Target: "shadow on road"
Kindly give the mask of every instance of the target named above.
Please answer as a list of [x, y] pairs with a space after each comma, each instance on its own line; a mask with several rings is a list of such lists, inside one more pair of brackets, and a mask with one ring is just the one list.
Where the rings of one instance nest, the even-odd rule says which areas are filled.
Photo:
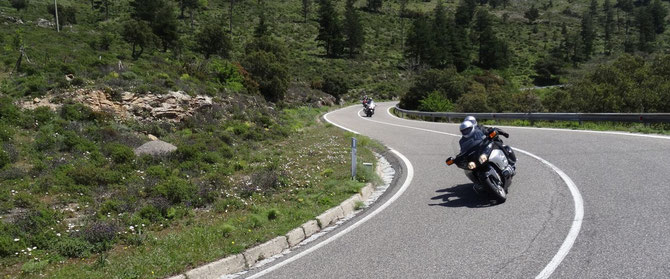
[[438, 195], [430, 199], [439, 203], [429, 203], [429, 206], [460, 207], [479, 208], [495, 205], [495, 202], [490, 200], [488, 195], [485, 193], [479, 194], [474, 191], [472, 183], [462, 184], [448, 188], [437, 190]]

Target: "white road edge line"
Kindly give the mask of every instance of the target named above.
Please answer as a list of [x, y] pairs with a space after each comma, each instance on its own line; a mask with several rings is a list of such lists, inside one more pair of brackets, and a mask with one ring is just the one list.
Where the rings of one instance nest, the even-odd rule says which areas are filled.
[[[540, 157], [524, 150], [513, 148], [513, 149], [525, 154], [538, 160], [548, 166], [558, 174], [568, 187], [572, 195], [575, 208], [575, 213], [570, 231], [556, 254], [543, 270], [536, 277], [536, 279], [543, 279], [548, 278], [552, 274], [569, 252], [573, 245], [580, 231], [582, 223], [584, 211], [583, 206], [583, 200], [578, 188], [571, 178], [560, 169], [554, 165]], [[356, 113], [362, 118], [369, 121], [377, 123], [399, 127], [406, 128], [452, 136], [460, 137], [460, 135], [409, 126], [402, 125], [383, 122], [365, 118], [361, 116], [360, 111]], [[388, 113], [394, 117], [398, 118], [390, 113], [390, 107]]]
[[[285, 265], [297, 260], [322, 247], [337, 239], [361, 225], [381, 212], [401, 196], [409, 186], [413, 179], [414, 173], [413, 167], [410, 161], [402, 154], [396, 150], [390, 149], [394, 154], [401, 158], [404, 163], [407, 167], [407, 176], [402, 186], [390, 199], [370, 213], [345, 229], [317, 244], [277, 264], [249, 277], [249, 279], [258, 278], [271, 272]], [[327, 117], [329, 113], [323, 116], [325, 120], [334, 125], [345, 130], [358, 134], [359, 133], [331, 122]]]

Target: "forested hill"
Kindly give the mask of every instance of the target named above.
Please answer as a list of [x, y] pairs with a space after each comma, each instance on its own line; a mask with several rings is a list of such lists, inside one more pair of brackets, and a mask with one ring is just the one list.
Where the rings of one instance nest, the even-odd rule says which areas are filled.
[[[51, 91], [69, 90], [74, 87], [107, 88], [111, 91], [158, 92], [181, 89], [189, 94], [215, 95], [232, 93], [261, 94], [272, 103], [281, 101], [290, 87], [301, 87], [322, 90], [337, 97], [349, 94], [350, 101], [364, 94], [385, 98], [399, 97], [411, 92], [401, 104], [408, 108], [420, 108], [425, 110], [450, 109], [469, 111], [555, 110], [589, 106], [555, 104], [554, 97], [535, 92], [519, 92], [517, 88], [564, 83], [577, 84], [583, 76], [627, 53], [650, 63], [667, 49], [667, 3], [659, 0], [528, 1], [502, 0], [421, 1], [417, 0], [362, 0], [332, 1], [327, 0], [281, 1], [256, 0], [216, 1], [198, 0], [58, 1], [61, 33], [56, 30], [54, 5], [28, 0], [0, 0], [0, 20], [5, 28], [0, 29], [2, 93], [13, 96], [42, 96]], [[62, 77], [71, 73], [75, 80], [67, 81]], [[451, 84], [452, 89], [441, 88], [443, 82]], [[421, 80], [429, 80], [432, 85], [422, 85]], [[510, 104], [500, 103], [506, 99], [513, 100]]]

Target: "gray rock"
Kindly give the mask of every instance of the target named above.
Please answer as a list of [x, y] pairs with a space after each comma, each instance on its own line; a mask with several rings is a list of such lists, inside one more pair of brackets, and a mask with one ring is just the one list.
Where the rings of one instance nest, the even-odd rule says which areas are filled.
[[163, 155], [171, 153], [177, 150], [177, 147], [169, 143], [159, 140], [150, 141], [135, 149], [134, 152], [137, 156], [140, 156], [146, 154], [153, 156]]

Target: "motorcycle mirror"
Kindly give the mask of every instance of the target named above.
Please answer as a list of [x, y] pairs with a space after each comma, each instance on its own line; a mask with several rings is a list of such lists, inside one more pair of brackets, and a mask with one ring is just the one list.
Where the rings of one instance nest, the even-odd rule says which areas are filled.
[[449, 166], [453, 164], [454, 164], [454, 159], [453, 157], [449, 157], [448, 159], [447, 157], [446, 164]]
[[497, 134], [497, 131], [492, 131], [489, 135], [490, 138], [494, 138]]

